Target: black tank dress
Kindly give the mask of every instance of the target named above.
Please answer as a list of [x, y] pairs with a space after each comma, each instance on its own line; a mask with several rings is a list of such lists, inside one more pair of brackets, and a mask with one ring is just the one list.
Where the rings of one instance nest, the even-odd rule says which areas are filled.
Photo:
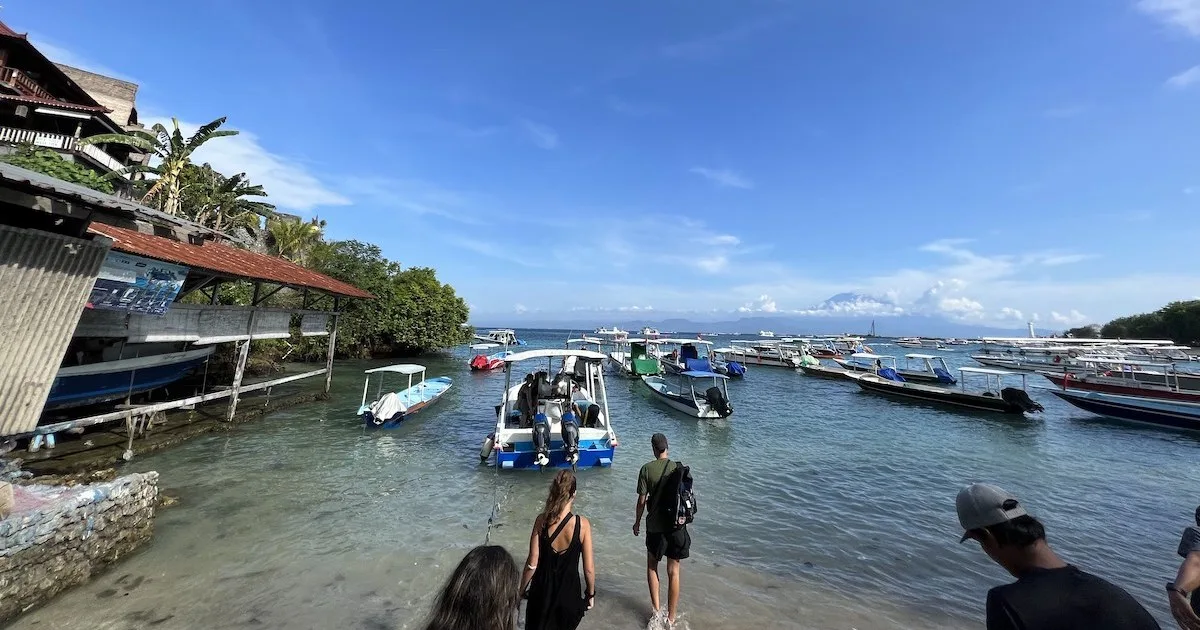
[[[583, 596], [579, 569], [582, 553], [582, 544], [580, 540], [580, 518], [568, 513], [552, 534], [548, 534], [548, 527], [544, 527], [539, 535], [539, 562], [531, 582], [526, 615], [525, 630], [575, 630], [583, 618], [587, 603]], [[551, 544], [572, 521], [574, 521], [574, 536], [569, 546], [561, 552], [555, 551]]]

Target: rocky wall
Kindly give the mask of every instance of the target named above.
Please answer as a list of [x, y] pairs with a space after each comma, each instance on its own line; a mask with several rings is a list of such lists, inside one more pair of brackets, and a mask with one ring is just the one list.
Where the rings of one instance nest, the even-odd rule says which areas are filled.
[[35, 485], [14, 487], [15, 510], [0, 521], [0, 624], [29, 609], [45, 602], [61, 591], [86, 581], [109, 564], [132, 552], [151, 538], [158, 495], [157, 472], [125, 475], [112, 481], [71, 487]]

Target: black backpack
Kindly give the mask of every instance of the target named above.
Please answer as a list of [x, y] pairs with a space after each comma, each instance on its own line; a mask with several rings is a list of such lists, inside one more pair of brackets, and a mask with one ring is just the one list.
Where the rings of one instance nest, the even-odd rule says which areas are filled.
[[694, 521], [694, 517], [698, 509], [697, 503], [693, 490], [693, 481], [689, 467], [680, 462], [676, 462], [676, 467], [669, 475], [662, 480], [662, 493], [659, 499], [659, 509], [663, 511], [668, 520], [678, 529]]

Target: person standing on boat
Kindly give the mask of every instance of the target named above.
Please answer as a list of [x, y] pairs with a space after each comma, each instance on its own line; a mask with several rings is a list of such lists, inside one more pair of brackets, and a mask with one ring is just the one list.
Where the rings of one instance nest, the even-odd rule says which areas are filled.
[[660, 612], [660, 584], [658, 566], [663, 557], [667, 557], [668, 597], [667, 620], [670, 625], [675, 623], [681, 587], [681, 561], [689, 557], [691, 540], [685, 524], [677, 528], [663, 508], [662, 501], [672, 498], [663, 496], [667, 489], [665, 482], [678, 465], [669, 458], [667, 437], [660, 433], [655, 433], [650, 440], [655, 459], [641, 467], [638, 478], [636, 514], [632, 532], [639, 537], [644, 513], [646, 518], [647, 579], [652, 607], [656, 615]]
[[520, 601], [519, 579], [520, 575], [516, 562], [507, 550], [499, 546], [480, 546], [471, 550], [458, 565], [436, 598], [431, 614], [423, 630], [516, 630], [516, 615]]
[[1137, 600], [1120, 587], [1065, 562], [1048, 545], [1043, 524], [1028, 514], [1015, 496], [993, 485], [978, 483], [962, 488], [956, 499], [957, 514], [964, 533], [960, 541], [975, 540], [992, 560], [1017, 578], [1016, 582], [991, 589], [986, 596], [986, 630], [1059, 630], [1069, 628], [1096, 630], [1160, 630], [1158, 623]]
[[[587, 518], [572, 514], [577, 484], [574, 474], [568, 470], [561, 470], [552, 482], [543, 512], [535, 520], [531, 534], [527, 563], [521, 579], [521, 592], [528, 588], [525, 630], [574, 630], [582, 620], [584, 613], [594, 605], [595, 591], [595, 573], [592, 546], [592, 528]], [[582, 591], [579, 570], [581, 560], [587, 591]]]
[[1182, 630], [1200, 630], [1200, 507], [1197, 507], [1195, 514], [1195, 526], [1190, 526], [1185, 529], [1178, 548], [1178, 554], [1184, 558], [1174, 581], [1166, 585], [1171, 613]]

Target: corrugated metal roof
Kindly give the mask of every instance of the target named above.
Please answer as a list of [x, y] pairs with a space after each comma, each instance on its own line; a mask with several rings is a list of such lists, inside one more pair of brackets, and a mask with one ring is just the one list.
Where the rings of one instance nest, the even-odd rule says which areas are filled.
[[59, 367], [109, 248], [107, 239], [85, 240], [41, 231], [0, 225], [0, 286], [5, 287], [5, 297], [0, 302], [0, 396], [0, 437], [31, 431], [37, 423]]
[[199, 270], [209, 271], [223, 276], [259, 280], [296, 287], [313, 289], [339, 296], [372, 299], [373, 295], [358, 288], [283, 259], [208, 241], [201, 245], [194, 245], [108, 225], [93, 224], [88, 230], [114, 239], [113, 249], [133, 254], [184, 265]]

